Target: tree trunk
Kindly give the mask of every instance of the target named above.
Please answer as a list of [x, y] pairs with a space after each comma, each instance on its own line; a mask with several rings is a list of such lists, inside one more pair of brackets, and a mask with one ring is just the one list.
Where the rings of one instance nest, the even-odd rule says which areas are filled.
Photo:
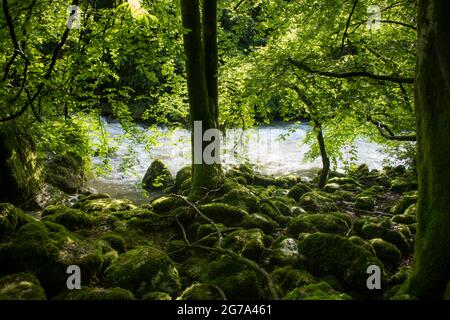
[[322, 170], [320, 175], [318, 184], [318, 188], [322, 189], [326, 185], [330, 168], [330, 160], [327, 153], [326, 148], [325, 139], [324, 141], [323, 131], [321, 123], [317, 119], [317, 117], [314, 111], [314, 106], [312, 102], [304, 93], [299, 87], [294, 85], [292, 88], [297, 94], [302, 102], [308, 107], [309, 111], [309, 115], [314, 124], [314, 129], [317, 134], [317, 142], [318, 142], [321, 155], [322, 163]]
[[419, 197], [417, 210], [418, 226], [416, 241], [414, 267], [411, 275], [401, 291], [422, 299], [441, 299], [450, 276], [450, 145], [449, 141], [450, 131], [450, 0], [419, 0], [418, 11], [418, 31], [419, 35], [417, 57], [415, 92], [417, 125], [418, 151], [417, 167], [419, 183]]
[[319, 123], [315, 122], [316, 126], [317, 134], [317, 141], [318, 141], [321, 154], [322, 164], [322, 169], [321, 174], [319, 180], [318, 187], [321, 189], [326, 185], [330, 168], [330, 162], [329, 158], [327, 154], [325, 142], [324, 140], [322, 127]]
[[[218, 128], [217, 83], [217, 4], [210, 4], [215, 1], [205, 1], [203, 17], [203, 24], [201, 18], [200, 11], [199, 0], [181, 0], [183, 27], [189, 31], [184, 36], [184, 47], [187, 60], [186, 61], [187, 82], [190, 108], [191, 128], [194, 129], [194, 121], [201, 121], [202, 125], [201, 138], [206, 130]], [[191, 196], [193, 197], [207, 189], [211, 189], [217, 187], [220, 183], [222, 178], [220, 164], [205, 164], [202, 157], [202, 163], [198, 164], [194, 163], [194, 157], [195, 133], [192, 129], [191, 141], [192, 149], [192, 189]], [[209, 143], [207, 142], [202, 142], [202, 152]]]

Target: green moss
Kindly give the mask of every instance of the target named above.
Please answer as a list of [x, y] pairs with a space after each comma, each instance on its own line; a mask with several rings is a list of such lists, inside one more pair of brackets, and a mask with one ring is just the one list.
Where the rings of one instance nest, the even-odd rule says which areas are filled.
[[221, 203], [212, 203], [208, 204], [199, 206], [201, 212], [217, 223], [223, 223], [224, 225], [233, 227], [240, 226], [244, 218], [248, 217], [248, 213], [241, 209], [236, 207]]
[[329, 183], [325, 185], [323, 189], [325, 193], [335, 193], [335, 192], [340, 190], [341, 186], [339, 184], [335, 183]]
[[405, 214], [401, 214], [393, 217], [391, 218], [392, 222], [401, 224], [410, 225], [416, 223], [416, 217], [415, 215]]
[[244, 188], [234, 189], [225, 194], [222, 198], [217, 199], [217, 202], [228, 204], [233, 206], [238, 207], [248, 212], [257, 212], [259, 203], [258, 199], [252, 194]]
[[94, 219], [93, 217], [80, 210], [68, 208], [63, 209], [61, 206], [57, 211], [58, 212], [50, 215], [45, 216], [41, 221], [48, 221], [63, 225], [65, 227], [70, 231], [74, 231], [82, 229], [88, 229], [93, 227], [93, 223]]
[[390, 187], [393, 192], [400, 193], [404, 193], [410, 191], [417, 190], [418, 186], [417, 182], [415, 179], [404, 177], [397, 177], [397, 178], [391, 181], [391, 185]]
[[115, 250], [120, 253], [122, 253], [126, 251], [126, 243], [123, 237], [117, 234], [112, 233], [108, 233], [101, 236], [101, 239], [105, 241]]
[[22, 129], [13, 122], [9, 123], [0, 123], [0, 186], [2, 186], [2, 192], [0, 192], [0, 202], [9, 202], [19, 204], [22, 206], [32, 206], [36, 204], [36, 196], [39, 192], [43, 183], [44, 177], [42, 168], [37, 160], [36, 149], [33, 136], [31, 136], [29, 132]]
[[128, 290], [121, 288], [115, 287], [117, 288], [107, 288], [109, 289], [101, 288], [83, 288], [79, 290], [71, 290], [65, 291], [51, 299], [54, 300], [105, 300], [112, 301], [131, 300], [135, 300], [133, 293]]
[[345, 215], [337, 213], [330, 213], [326, 214], [313, 214], [301, 215], [291, 220], [288, 225], [288, 233], [293, 236], [297, 237], [299, 233], [310, 233], [319, 232], [332, 233], [336, 234], [345, 235], [350, 228], [351, 224]]
[[375, 208], [375, 201], [373, 197], [364, 195], [361, 195], [357, 197], [355, 202], [354, 204], [355, 208], [362, 210], [371, 211]]
[[328, 194], [316, 191], [312, 191], [314, 192], [309, 192], [302, 195], [299, 200], [299, 203], [301, 207], [310, 212], [323, 212], [321, 213], [339, 211], [335, 204], [333, 200], [329, 198]]
[[48, 294], [52, 294], [59, 291], [64, 288], [67, 277], [66, 270], [69, 265], [80, 265], [83, 282], [88, 282], [94, 277], [101, 268], [103, 262], [101, 249], [94, 243], [83, 240], [77, 236], [69, 232], [62, 226], [46, 221], [44, 222], [35, 222], [27, 224], [20, 228], [12, 245], [11, 252], [12, 262], [16, 271], [21, 271], [33, 273], [37, 276]]
[[181, 199], [174, 197], [164, 196], [152, 201], [152, 209], [157, 213], [167, 213], [177, 208], [182, 207], [187, 205], [186, 202]]
[[223, 290], [227, 299], [236, 300], [261, 299], [265, 297], [260, 281], [255, 272], [247, 267], [249, 266], [240, 263], [227, 256], [221, 256], [209, 264], [204, 275], [201, 277], [200, 281], [204, 283], [216, 285]]
[[348, 239], [357, 245], [362, 247], [366, 249], [368, 251], [374, 253], [373, 246], [368, 242], [361, 238], [357, 236], [352, 236], [348, 238]]
[[0, 240], [4, 240], [8, 237], [13, 235], [20, 227], [28, 223], [35, 221], [32, 217], [27, 215], [13, 205], [8, 203], [0, 203]]
[[145, 175], [142, 181], [144, 188], [148, 190], [160, 190], [172, 185], [174, 183], [174, 179], [172, 175], [168, 169], [161, 160], [157, 159], [152, 162], [150, 166], [147, 170]]
[[292, 238], [285, 238], [281, 240], [281, 242], [279, 238], [275, 243], [270, 263], [275, 266], [296, 265], [300, 258], [298, 250], [297, 241]]
[[271, 274], [272, 278], [282, 294], [283, 296], [288, 292], [293, 290], [298, 287], [302, 287], [311, 284], [315, 281], [314, 277], [308, 272], [303, 270], [296, 269], [289, 265], [281, 268], [276, 268]]
[[223, 224], [201, 224], [198, 228], [196, 232], [196, 240], [199, 240], [209, 235], [211, 235], [209, 237], [201, 242], [201, 244], [214, 246], [214, 245], [218, 240], [217, 229], [218, 229], [222, 231], [226, 228]]
[[185, 291], [175, 300], [223, 300], [223, 298], [216, 287], [209, 284], [195, 283], [189, 287], [185, 289]]
[[373, 247], [376, 255], [383, 263], [385, 267], [392, 270], [396, 268], [400, 262], [401, 258], [401, 253], [396, 246], [380, 238], [370, 239], [370, 243]]
[[358, 291], [367, 291], [366, 283], [367, 277], [366, 270], [369, 265], [374, 265], [383, 266], [381, 262], [370, 252], [363, 247], [358, 245], [346, 238], [336, 235], [321, 233], [317, 233], [306, 236], [299, 244], [299, 253], [304, 257], [306, 265], [309, 271], [318, 276], [333, 275], [349, 288]]
[[183, 261], [180, 267], [180, 275], [188, 280], [188, 283], [199, 281], [201, 277], [205, 274], [209, 264], [211, 260], [205, 257], [192, 256]]
[[146, 294], [145, 294], [142, 299], [145, 300], [172, 300], [172, 298], [168, 293], [162, 292], [150, 292]]
[[351, 300], [351, 297], [349, 295], [335, 291], [328, 283], [324, 282], [318, 282], [320, 283], [311, 284], [301, 287], [295, 289], [288, 293], [283, 299], [286, 300]]
[[391, 213], [396, 215], [403, 214], [405, 213], [406, 209], [417, 202], [417, 192], [415, 191], [405, 193], [396, 205], [392, 207], [390, 211]]
[[80, 206], [80, 209], [84, 211], [89, 213], [108, 212], [112, 212], [132, 210], [137, 208], [131, 201], [126, 199], [122, 200], [107, 198], [102, 198], [100, 199], [96, 199], [84, 201]]
[[287, 196], [297, 201], [298, 201], [303, 194], [307, 193], [312, 191], [312, 189], [307, 185], [303, 183], [298, 183], [298, 184], [291, 188], [289, 191]]
[[38, 279], [33, 275], [25, 273], [21, 273], [17, 274], [12, 274], [4, 277], [0, 279], [0, 300], [46, 300], [46, 296], [44, 291], [40, 284]]
[[250, 216], [244, 218], [243, 222], [242, 223], [242, 227], [249, 229], [258, 228], [262, 230], [266, 233], [269, 234], [275, 232], [275, 231], [279, 226], [279, 224], [271, 219], [269, 216], [259, 213], [255, 214], [251, 214]]
[[184, 167], [177, 172], [175, 180], [174, 191], [178, 191], [178, 190], [182, 189], [182, 184], [191, 177], [191, 165]]
[[180, 281], [177, 269], [174, 264], [166, 254], [157, 248], [150, 246], [142, 246], [120, 255], [118, 260], [111, 265], [105, 272], [104, 281], [110, 286], [117, 286], [128, 289], [141, 298], [146, 293], [152, 291], [162, 291], [170, 293], [174, 293], [180, 289]]
[[408, 229], [403, 230], [403, 227], [408, 228], [407, 226], [401, 225], [396, 225], [387, 217], [380, 218], [372, 217], [358, 218], [354, 223], [353, 228], [354, 234], [368, 240], [376, 238], [380, 238], [395, 245], [401, 252], [403, 256], [407, 255], [411, 251], [412, 243], [412, 236]]
[[231, 249], [245, 257], [256, 261], [260, 261], [263, 257], [266, 251], [265, 244], [265, 235], [261, 230], [257, 229], [246, 230], [242, 229], [243, 230], [238, 230], [231, 233], [224, 238], [223, 247]]

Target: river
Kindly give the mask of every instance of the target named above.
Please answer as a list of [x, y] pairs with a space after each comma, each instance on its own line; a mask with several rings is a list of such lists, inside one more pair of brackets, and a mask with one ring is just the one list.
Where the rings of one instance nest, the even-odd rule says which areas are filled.
[[[309, 148], [303, 141], [310, 127], [306, 124], [299, 125], [294, 123], [274, 122], [269, 125], [265, 125], [243, 131], [239, 129], [227, 130], [226, 135], [222, 141], [221, 161], [225, 168], [247, 159], [250, 163], [254, 164], [257, 171], [261, 173], [276, 176], [290, 174], [296, 174], [306, 177], [317, 171], [321, 166], [320, 158], [313, 161], [305, 161], [304, 157]], [[156, 159], [162, 160], [174, 175], [180, 169], [190, 163], [191, 148], [190, 143], [190, 131], [183, 129], [178, 129], [168, 134], [167, 128], [159, 128], [160, 133], [164, 134], [155, 139], [159, 144], [147, 151], [144, 144], [133, 145], [133, 157], [135, 161], [125, 174], [121, 168], [122, 159], [129, 156], [130, 139], [116, 139], [125, 133], [119, 122], [108, 122], [102, 118], [107, 134], [115, 143], [116, 151], [108, 157], [112, 170], [108, 173], [89, 182], [88, 187], [100, 193], [107, 193], [116, 198], [128, 198], [138, 203], [145, 202], [146, 198], [142, 193], [138, 185], [152, 161]], [[372, 169], [380, 169], [386, 156], [380, 151], [380, 145], [362, 140], [357, 140], [353, 148], [356, 152], [356, 164], [365, 163]], [[93, 161], [94, 166], [100, 165], [104, 160], [94, 156]], [[348, 149], [343, 150], [344, 157], [347, 161], [352, 157]], [[343, 162], [338, 162], [338, 167], [343, 168]], [[139, 130], [147, 130], [142, 125]]]

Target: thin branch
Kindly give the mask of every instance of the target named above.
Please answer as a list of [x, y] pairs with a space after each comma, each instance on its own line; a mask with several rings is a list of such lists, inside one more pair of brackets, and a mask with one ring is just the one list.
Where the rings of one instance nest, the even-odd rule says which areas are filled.
[[341, 44], [341, 48], [339, 57], [342, 57], [343, 52], [344, 48], [345, 38], [346, 40], [348, 30], [351, 20], [352, 17], [355, 11], [358, 1], [359, 0], [354, 0], [354, 3], [351, 12], [348, 17], [345, 30], [343, 36]]
[[370, 114], [367, 114], [367, 120], [376, 126], [382, 137], [388, 140], [399, 141], [409, 141], [413, 142], [418, 140], [417, 139], [416, 135], [399, 136], [394, 134], [394, 132], [387, 126], [373, 119]]
[[396, 83], [401, 83], [414, 84], [414, 78], [410, 78], [400, 77], [392, 75], [379, 75], [375, 74], [365, 71], [357, 71], [340, 73], [336, 72], [322, 71], [313, 69], [301, 62], [296, 61], [292, 59], [288, 59], [288, 62], [296, 67], [312, 74], [316, 74], [327, 77], [342, 78], [365, 77], [370, 78], [376, 80], [384, 81], [388, 81]]

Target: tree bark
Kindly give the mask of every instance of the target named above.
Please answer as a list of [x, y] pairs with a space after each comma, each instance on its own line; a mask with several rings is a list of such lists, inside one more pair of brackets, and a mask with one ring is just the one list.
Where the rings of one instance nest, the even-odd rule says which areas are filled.
[[321, 190], [326, 185], [328, 178], [330, 167], [330, 160], [327, 153], [326, 149], [325, 140], [324, 141], [322, 126], [314, 120], [316, 128], [315, 126], [315, 128], [317, 132], [317, 141], [318, 141], [321, 154], [322, 164], [322, 171], [319, 180], [318, 186]]
[[418, 148], [417, 166], [419, 185], [419, 197], [417, 210], [418, 224], [415, 251], [415, 260], [412, 274], [400, 291], [414, 296], [421, 299], [441, 299], [450, 277], [450, 145], [449, 141], [450, 129], [450, 0], [418, 0], [418, 45], [415, 90]]
[[[200, 5], [199, 0], [181, 0], [183, 27], [188, 31], [184, 35], [184, 46], [186, 58], [186, 63], [187, 81], [190, 109], [191, 127], [194, 129], [194, 121], [201, 121], [202, 125], [202, 138], [204, 132], [209, 129], [218, 129], [217, 79], [217, 4], [211, 4], [211, 0], [205, 1], [205, 5], [202, 19], [200, 12]], [[222, 176], [221, 171], [220, 164], [207, 164], [203, 162], [199, 164], [194, 163], [194, 151], [195, 137], [193, 129], [191, 138], [192, 152], [192, 189], [191, 196], [196, 197], [198, 193], [217, 187], [221, 181]], [[202, 142], [202, 152], [209, 143], [207, 142]]]

